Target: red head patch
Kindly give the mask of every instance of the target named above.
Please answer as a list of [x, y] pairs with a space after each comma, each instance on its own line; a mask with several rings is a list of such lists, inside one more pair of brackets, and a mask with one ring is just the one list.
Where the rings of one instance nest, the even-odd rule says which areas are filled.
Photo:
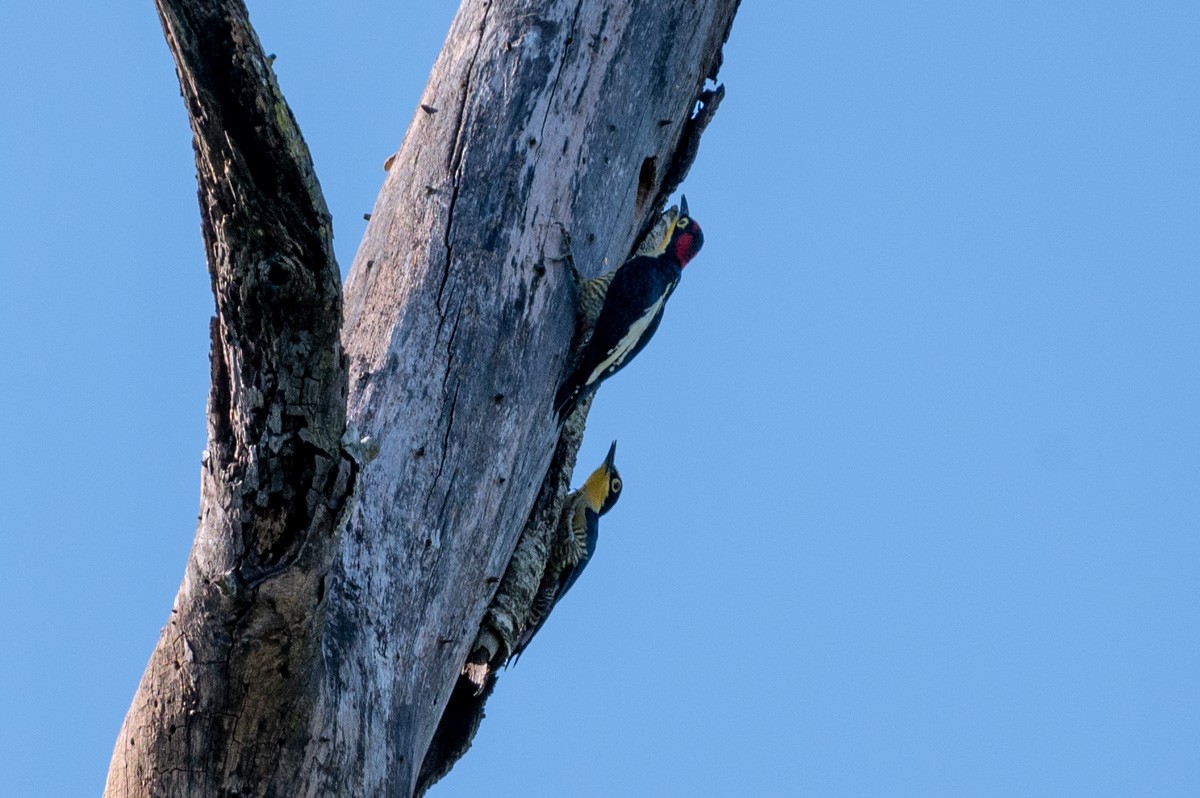
[[703, 244], [703, 234], [698, 223], [683, 216], [677, 224], [670, 246], [671, 252], [682, 268], [697, 255]]

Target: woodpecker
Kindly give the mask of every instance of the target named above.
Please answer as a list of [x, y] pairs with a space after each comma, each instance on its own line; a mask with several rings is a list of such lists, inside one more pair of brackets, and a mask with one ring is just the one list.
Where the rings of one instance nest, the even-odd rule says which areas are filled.
[[666, 302], [677, 285], [684, 268], [702, 248], [703, 234], [699, 226], [688, 214], [687, 201], [682, 197], [678, 216], [665, 235], [665, 247], [659, 255], [639, 255], [623, 263], [614, 273], [592, 333], [580, 356], [578, 364], [556, 393], [555, 407], [560, 423], [571, 413], [578, 403], [635, 357], [649, 341], [660, 323]]
[[545, 622], [554, 607], [570, 589], [591, 559], [598, 537], [599, 518], [614, 506], [621, 494], [622, 484], [620, 475], [614, 464], [616, 445], [614, 440], [602, 465], [589, 476], [580, 489], [568, 495], [563, 512], [567, 526], [565, 537], [554, 548], [541, 583], [530, 610], [530, 615], [514, 646], [513, 663], [518, 658]]

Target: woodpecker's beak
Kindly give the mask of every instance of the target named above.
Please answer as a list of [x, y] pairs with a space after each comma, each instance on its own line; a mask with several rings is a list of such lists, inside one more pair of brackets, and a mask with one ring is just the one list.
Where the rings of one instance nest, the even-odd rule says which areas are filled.
[[680, 204], [680, 216], [689, 216], [688, 206], [687, 201], [685, 195], [681, 195]]
[[614, 466], [616, 447], [617, 443], [614, 439], [604, 462], [605, 469], [611, 471]]

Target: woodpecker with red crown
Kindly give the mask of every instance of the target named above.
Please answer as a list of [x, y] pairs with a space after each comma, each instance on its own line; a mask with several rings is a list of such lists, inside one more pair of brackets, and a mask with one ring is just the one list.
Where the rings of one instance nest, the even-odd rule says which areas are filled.
[[620, 370], [644, 348], [658, 328], [667, 300], [678, 284], [683, 268], [696, 256], [703, 244], [703, 234], [698, 223], [689, 217], [686, 197], [681, 197], [679, 214], [665, 234], [665, 248], [656, 256], [643, 255], [632, 258], [621, 265], [613, 276], [593, 331], [574, 370], [559, 388], [554, 402], [560, 424], [580, 402], [596, 390], [600, 383]]

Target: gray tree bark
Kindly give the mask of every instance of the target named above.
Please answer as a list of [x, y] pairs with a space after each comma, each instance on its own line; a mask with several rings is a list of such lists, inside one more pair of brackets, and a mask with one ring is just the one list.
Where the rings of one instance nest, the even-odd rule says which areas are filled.
[[532, 593], [541, 572], [509, 564], [522, 534], [535, 552], [552, 534], [579, 444], [581, 418], [559, 430], [550, 406], [575, 336], [577, 291], [568, 256], [586, 278], [624, 260], [686, 172], [721, 93], [703, 89], [715, 75], [738, 0], [463, 0], [402, 146], [387, 162], [388, 174], [342, 296], [327, 213], [308, 153], [239, 0], [156, 0], [193, 127], [204, 240], [218, 311], [212, 325], [212, 382], [199, 523], [182, 586], [117, 739], [106, 796], [238, 796], [413, 795], [446, 771], [468, 746], [495, 678], [478, 697], [460, 677], [503, 578]]

